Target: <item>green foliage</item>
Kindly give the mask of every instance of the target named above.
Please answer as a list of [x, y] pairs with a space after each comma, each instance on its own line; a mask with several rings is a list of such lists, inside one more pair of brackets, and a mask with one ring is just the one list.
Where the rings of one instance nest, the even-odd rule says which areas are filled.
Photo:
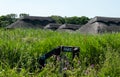
[[78, 24], [82, 25], [87, 23], [89, 20], [89, 18], [84, 16], [79, 17], [75, 16], [71, 17], [64, 17], [58, 16], [52, 15], [54, 16], [50, 16], [57, 22], [55, 23], [62, 24], [66, 24], [64, 23], [71, 24]]
[[[120, 60], [119, 61], [120, 57], [120, 53], [119, 53], [115, 51], [110, 48], [106, 51], [106, 56], [105, 54], [106, 60], [105, 59], [104, 63], [99, 73], [99, 76], [102, 77], [109, 77], [107, 76], [112, 77], [119, 77], [120, 75], [120, 64], [119, 66]], [[113, 52], [114, 52], [114, 53], [113, 54]]]
[[29, 14], [24, 13], [20, 13], [19, 16], [19, 18], [24, 18], [25, 16], [29, 16]]
[[60, 24], [64, 24], [65, 23], [65, 19], [63, 17], [59, 16], [52, 15], [54, 16], [50, 16], [56, 21], [56, 23]]
[[5, 16], [12, 18], [14, 18], [14, 20], [17, 16], [17, 14], [8, 14]]
[[73, 17], [67, 17], [65, 18], [66, 22], [66, 23], [71, 24], [78, 24], [82, 25], [86, 24], [89, 20], [89, 18], [84, 16], [80, 17], [75, 16]]
[[17, 15], [15, 14], [10, 14], [6, 15], [0, 16], [0, 27], [5, 27], [11, 24], [17, 20], [16, 16], [17, 18]]
[[[22, 29], [10, 30], [6, 30], [0, 29], [0, 77], [21, 77], [25, 76], [26, 77], [54, 77], [62, 77], [63, 73], [66, 73], [67, 76], [72, 77], [119, 77], [120, 75], [120, 50], [120, 45], [119, 41], [120, 43], [119, 37], [120, 39], [120, 35], [119, 33], [113, 34], [93, 35], [83, 35], [79, 33], [74, 33], [60, 32], [50, 31], [38, 29], [37, 30], [33, 29]], [[54, 48], [61, 45], [70, 46], [76, 46], [80, 47], [80, 58], [76, 58], [71, 62], [74, 64], [74, 68], [71, 68], [64, 70], [62, 74], [60, 72], [60, 63], [62, 62], [58, 61], [56, 63], [58, 64], [54, 65], [54, 58], [52, 57], [49, 59], [47, 61], [46, 67], [41, 70], [39, 69], [38, 68], [37, 58], [42, 55]]]
[[[0, 27], [5, 27], [13, 23], [18, 20], [17, 14], [12, 14], [14, 13], [10, 14], [0, 16]], [[23, 13], [19, 14], [19, 18], [22, 18], [26, 16], [30, 16], [28, 15], [30, 14]]]

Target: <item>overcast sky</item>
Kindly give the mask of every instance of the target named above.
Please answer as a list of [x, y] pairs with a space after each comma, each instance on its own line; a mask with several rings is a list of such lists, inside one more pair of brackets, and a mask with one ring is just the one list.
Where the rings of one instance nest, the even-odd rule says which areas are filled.
[[55, 15], [71, 17], [72, 16], [85, 16], [90, 17], [99, 16], [116, 17], [120, 17], [120, 0], [0, 0], [0, 16], [3, 15], [9, 14], [12, 13], [18, 14], [23, 13], [27, 13], [31, 15], [32, 16], [48, 16]]

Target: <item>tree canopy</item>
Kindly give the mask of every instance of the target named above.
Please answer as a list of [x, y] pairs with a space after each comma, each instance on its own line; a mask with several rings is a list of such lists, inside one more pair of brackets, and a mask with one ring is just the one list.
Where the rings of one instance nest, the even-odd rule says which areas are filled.
[[67, 23], [65, 24], [77, 24], [81, 25], [86, 24], [89, 20], [89, 18], [85, 16], [77, 17], [78, 16], [69, 17], [65, 17], [57, 16], [53, 15], [55, 16], [50, 16], [57, 22], [55, 23], [63, 24]]
[[19, 19], [20, 18], [24, 17], [25, 16], [29, 16], [29, 14], [23, 13], [19, 14], [19, 18], [17, 14], [11, 13], [13, 14], [9, 14], [0, 16], [0, 27], [5, 27], [13, 23]]
[[0, 16], [0, 27], [4, 27], [8, 25], [9, 25], [17, 20], [16, 16], [17, 18], [17, 15], [15, 14], [8, 14], [6, 15]]

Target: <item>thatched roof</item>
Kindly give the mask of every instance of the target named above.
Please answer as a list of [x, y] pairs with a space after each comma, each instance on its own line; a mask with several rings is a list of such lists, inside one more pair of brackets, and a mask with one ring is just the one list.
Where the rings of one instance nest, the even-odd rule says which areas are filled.
[[86, 24], [79, 29], [80, 32], [83, 33], [87, 33], [94, 34], [98, 33], [111, 32], [120, 32], [120, 18], [116, 18], [106, 17], [95, 17], [92, 19]]
[[101, 22], [106, 23], [114, 23], [119, 24], [120, 22], [120, 18], [107, 17], [103, 17], [97, 16], [93, 18], [87, 23]]
[[55, 22], [51, 17], [44, 17], [32, 16], [24, 16], [26, 17], [22, 18], [22, 20], [32, 20], [30, 21], [34, 20], [32, 21], [36, 20], [41, 21], [46, 21], [44, 20], [52, 22], [54, 21]]
[[45, 29], [49, 29], [54, 30], [58, 29], [61, 25], [62, 24], [51, 23], [49, 24], [48, 24], [43, 28]]
[[65, 24], [61, 25], [58, 29], [67, 29], [74, 30], [74, 31], [80, 28], [81, 26], [81, 25], [69, 24]]
[[42, 28], [46, 25], [50, 23], [55, 23], [55, 21], [50, 17], [39, 17], [31, 16], [27, 16], [25, 17], [20, 19], [14, 23], [6, 27], [7, 28]]

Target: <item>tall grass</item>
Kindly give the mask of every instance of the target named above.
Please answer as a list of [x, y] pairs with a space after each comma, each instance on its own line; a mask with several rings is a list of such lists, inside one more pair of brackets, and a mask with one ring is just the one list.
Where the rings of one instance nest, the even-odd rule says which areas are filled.
[[[69, 70], [65, 70], [64, 72], [68, 75], [72, 77], [77, 77], [81, 76], [88, 77], [113, 77], [119, 77], [120, 75], [120, 50], [120, 35], [119, 33], [111, 34], [91, 35], [83, 35], [77, 32], [76, 33], [58, 32], [46, 30], [36, 29], [22, 29], [10, 30], [6, 30], [0, 29], [0, 76], [5, 77], [20, 77], [25, 76], [27, 77], [32, 76], [49, 77], [53, 77], [53, 76], [57, 77], [61, 77], [61, 73], [59, 72], [59, 62], [57, 62], [58, 64], [56, 65], [54, 65], [52, 60], [48, 60], [48, 62], [45, 68], [41, 70], [36, 68], [38, 67], [37, 58], [42, 55], [54, 48], [61, 45], [70, 46], [76, 46], [80, 47], [80, 53], [79, 64], [76, 58], [73, 62], [75, 66], [73, 69]], [[29, 74], [30, 70], [34, 70], [31, 72], [34, 74]]]

